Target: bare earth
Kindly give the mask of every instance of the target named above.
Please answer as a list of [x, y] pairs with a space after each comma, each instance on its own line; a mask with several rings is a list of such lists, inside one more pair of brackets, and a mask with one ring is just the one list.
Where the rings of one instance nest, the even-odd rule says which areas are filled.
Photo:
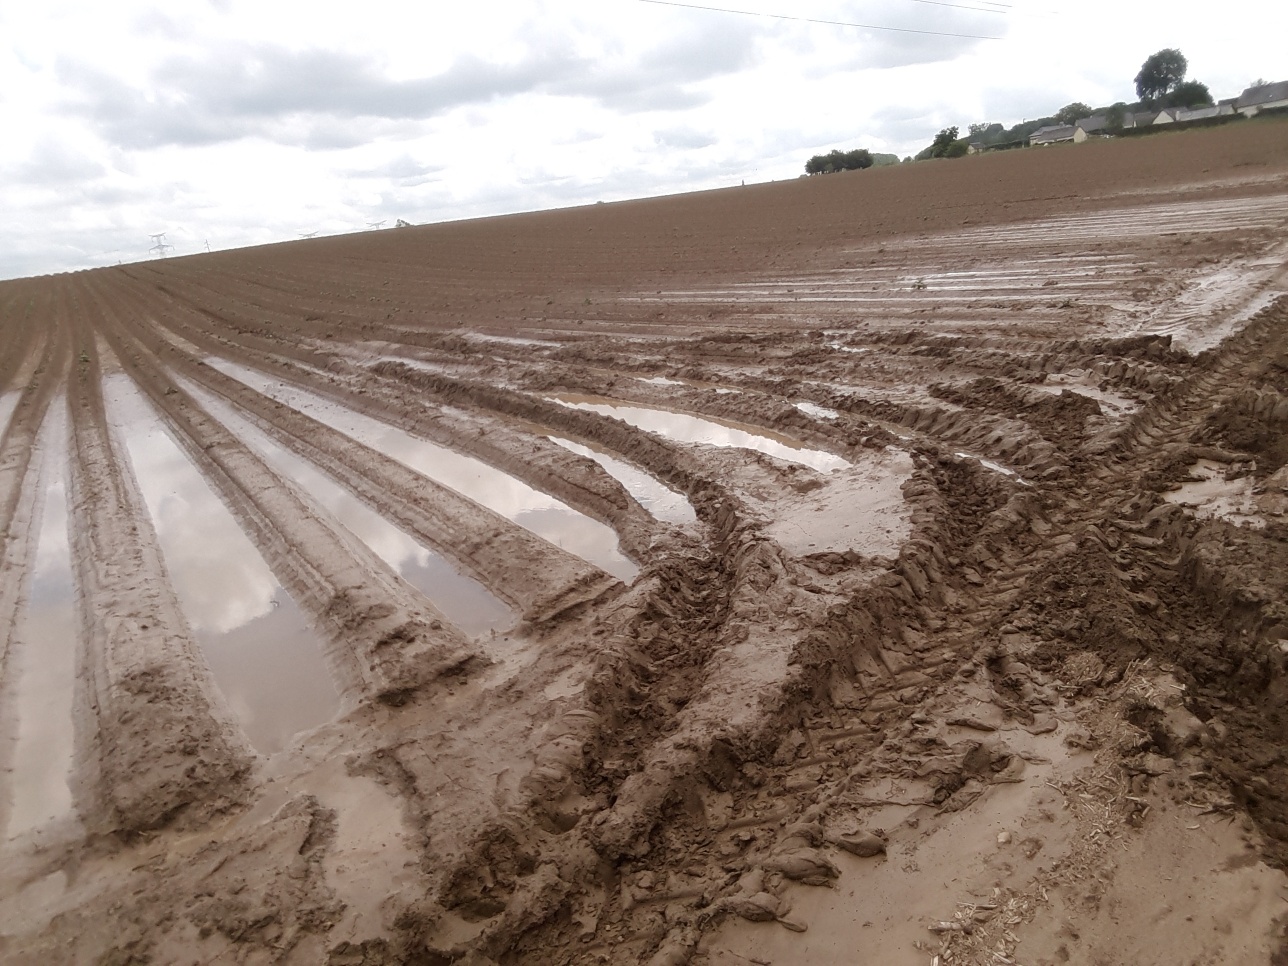
[[389, 231], [0, 283], [0, 956], [6, 963], [591, 964], [1288, 964], [1288, 122], [1267, 120], [1196, 132], [929, 163], [630, 203]]

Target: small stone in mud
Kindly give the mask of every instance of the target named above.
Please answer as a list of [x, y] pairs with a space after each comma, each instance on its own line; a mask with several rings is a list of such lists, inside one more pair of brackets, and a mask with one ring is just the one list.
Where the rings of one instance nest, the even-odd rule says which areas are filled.
[[828, 885], [840, 875], [839, 869], [816, 849], [809, 848], [791, 849], [775, 855], [764, 861], [764, 867], [767, 871], [781, 873], [784, 877], [809, 885]]
[[1054, 716], [1048, 713], [1039, 713], [1034, 716], [1033, 722], [1024, 726], [1024, 730], [1033, 735], [1039, 735], [1049, 733], [1054, 731], [1058, 728], [1058, 723]]
[[878, 855], [885, 854], [887, 850], [887, 844], [882, 838], [870, 832], [864, 831], [853, 832], [855, 833], [830, 835], [828, 841], [850, 853], [862, 857], [872, 857]]
[[768, 778], [768, 772], [764, 767], [754, 763], [748, 763], [741, 768], [742, 773], [750, 785], [757, 788], [763, 786]]

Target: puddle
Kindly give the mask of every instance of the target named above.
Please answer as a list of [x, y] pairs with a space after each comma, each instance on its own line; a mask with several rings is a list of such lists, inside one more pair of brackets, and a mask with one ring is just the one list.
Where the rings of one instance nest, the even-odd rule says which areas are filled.
[[809, 402], [794, 402], [793, 406], [805, 414], [819, 419], [830, 420], [835, 420], [840, 417], [840, 413], [835, 410], [817, 405]]
[[20, 391], [15, 390], [0, 394], [0, 439], [2, 439], [8, 427], [11, 418], [20, 397]]
[[710, 391], [723, 395], [732, 394], [739, 394], [741, 390], [733, 389], [702, 381], [670, 378], [661, 376], [653, 377], [634, 377], [639, 381], [646, 384], [656, 386], [679, 386]]
[[607, 472], [621, 483], [631, 495], [656, 519], [680, 525], [696, 523], [696, 515], [687, 498], [682, 494], [667, 487], [654, 477], [624, 461], [596, 448], [554, 436], [547, 436], [551, 441], [575, 453], [589, 458], [600, 464]]
[[554, 544], [628, 583], [638, 574], [638, 568], [619, 551], [617, 532], [545, 493], [473, 457], [463, 455], [306, 391], [221, 359], [208, 358], [207, 362], [222, 372], [283, 403], [371, 447], [471, 499]]
[[1066, 389], [1098, 401], [1107, 416], [1118, 416], [1131, 414], [1139, 410], [1139, 403], [1125, 396], [1099, 389], [1093, 380], [1094, 377], [1084, 371], [1077, 371], [1069, 373], [1048, 375], [1046, 382], [1033, 385], [1033, 389], [1052, 395], [1059, 395]]
[[43, 505], [28, 599], [19, 618], [5, 703], [11, 705], [16, 721], [11, 769], [6, 781], [12, 807], [4, 833], [7, 840], [28, 834], [74, 814], [69, 782], [74, 755], [74, 689], [78, 632], [76, 599], [69, 546], [65, 438], [67, 430], [65, 401], [59, 399], [52, 408], [43, 433], [42, 447], [47, 454], [42, 465]]
[[807, 448], [797, 440], [760, 428], [667, 410], [623, 404], [607, 398], [567, 394], [550, 397], [564, 405], [620, 419], [639, 429], [657, 434], [679, 442], [698, 443], [719, 447], [752, 449], [785, 461], [807, 466], [821, 472], [829, 472], [849, 466], [848, 462], [837, 455]]
[[1201, 460], [1190, 467], [1190, 475], [1196, 478], [1163, 495], [1166, 501], [1192, 511], [1197, 519], [1223, 519], [1235, 524], [1262, 530], [1267, 524], [1266, 513], [1281, 517], [1286, 506], [1283, 498], [1272, 493], [1260, 496], [1254, 492], [1254, 480], [1250, 475], [1231, 480], [1225, 478], [1226, 466], [1211, 460]]
[[123, 374], [115, 374], [103, 380], [109, 416], [123, 441], [157, 534], [170, 580], [217, 684], [251, 744], [265, 755], [281, 750], [294, 735], [329, 721], [340, 711], [340, 697], [326, 666], [322, 642], [233, 516], [168, 433], [146, 399]]
[[642, 382], [646, 384], [658, 386], [686, 386], [685, 382], [678, 380], [660, 376], [653, 377], [636, 377]]
[[962, 459], [974, 460], [987, 469], [1007, 476], [1026, 486], [1032, 485], [1026, 481], [1015, 471], [996, 462], [969, 452], [961, 451], [956, 451], [955, 456]]
[[469, 332], [464, 335], [466, 339], [522, 346], [531, 346], [561, 348], [563, 344], [559, 342], [518, 337], [500, 336], [474, 332]]
[[513, 626], [517, 616], [479, 582], [457, 571], [445, 557], [426, 547], [370, 507], [312, 463], [279, 445], [249, 420], [237, 413], [229, 403], [181, 380], [181, 385], [227, 428], [275, 468], [297, 484], [405, 580], [420, 591], [452, 623], [467, 634], [477, 637]]

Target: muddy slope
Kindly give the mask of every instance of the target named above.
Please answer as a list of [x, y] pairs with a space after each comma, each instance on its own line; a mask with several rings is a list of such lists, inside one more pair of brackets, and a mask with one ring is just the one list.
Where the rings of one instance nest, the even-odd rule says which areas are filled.
[[[855, 954], [887, 963], [1268, 962], [1283, 955], [1288, 819], [1284, 795], [1288, 382], [1288, 164], [1280, 122], [1221, 131], [983, 157], [669, 199], [329, 239], [0, 285], [0, 387], [16, 393], [0, 445], [0, 644], [30, 604], [39, 467], [63, 442], [40, 432], [65, 392], [79, 649], [75, 828], [43, 829], [0, 845], [0, 954], [12, 962], [493, 963], [851, 963]], [[250, 751], [193, 635], [129, 457], [104, 408], [107, 378], [130, 380], [322, 637], [345, 703], [339, 715], [265, 756]], [[516, 627], [470, 639], [286, 469], [277, 468], [217, 417], [224, 404], [517, 611]], [[304, 395], [477, 460], [612, 532], [638, 573], [621, 580], [467, 489], [455, 490], [305, 411]], [[550, 439], [591, 446], [688, 500], [692, 523], [658, 521], [613, 470]], [[0, 706], [5, 742], [25, 721]]]

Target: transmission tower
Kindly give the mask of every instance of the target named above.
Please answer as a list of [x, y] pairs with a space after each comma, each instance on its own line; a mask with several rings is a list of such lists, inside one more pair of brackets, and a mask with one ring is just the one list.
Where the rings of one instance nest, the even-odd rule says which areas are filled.
[[154, 254], [158, 257], [164, 257], [168, 251], [172, 251], [175, 246], [168, 244], [165, 240], [166, 232], [152, 233], [148, 236], [153, 240], [153, 246], [149, 249], [149, 253]]

